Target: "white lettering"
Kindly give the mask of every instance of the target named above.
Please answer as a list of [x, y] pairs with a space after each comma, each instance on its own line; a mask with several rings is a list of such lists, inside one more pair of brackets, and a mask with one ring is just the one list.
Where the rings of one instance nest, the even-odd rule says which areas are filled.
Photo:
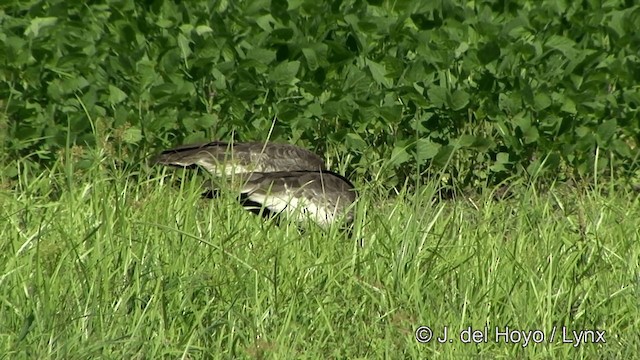
[[505, 328], [504, 332], [500, 332], [500, 328], [498, 327], [496, 327], [495, 331], [495, 339], [496, 343], [500, 342], [500, 337], [503, 336], [504, 338], [504, 342], [507, 343], [509, 342], [509, 330], [508, 326], [505, 326]]

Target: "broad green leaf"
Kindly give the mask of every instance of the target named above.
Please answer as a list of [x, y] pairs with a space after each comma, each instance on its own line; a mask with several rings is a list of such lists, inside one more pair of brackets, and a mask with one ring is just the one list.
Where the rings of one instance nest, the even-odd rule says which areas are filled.
[[318, 61], [315, 50], [311, 48], [303, 48], [302, 51], [305, 58], [308, 66], [310, 70], [315, 71], [319, 66]]
[[430, 90], [427, 90], [427, 94], [429, 98], [429, 99], [433, 104], [434, 106], [439, 107], [443, 107], [447, 100], [446, 96], [447, 94], [447, 89], [443, 87], [436, 86], [434, 87], [428, 89]]
[[[619, 11], [617, 10], [613, 10], [608, 13], [607, 19], [610, 20], [606, 24], [609, 28], [615, 31], [618, 37], [622, 37], [627, 34], [625, 30], [626, 26], [625, 21], [626, 16], [629, 12], [629, 10], [623, 10]], [[637, 2], [636, 4], [636, 12], [637, 10]], [[637, 15], [635, 19], [638, 19]]]
[[534, 126], [530, 126], [529, 128], [524, 131], [523, 135], [524, 141], [526, 144], [530, 144], [535, 142], [539, 139], [539, 134], [538, 129]]
[[478, 50], [478, 60], [484, 65], [485, 65], [499, 58], [501, 54], [499, 45], [495, 41], [491, 41]]
[[177, 36], [178, 45], [181, 51], [183, 59], [184, 58], [188, 58], [192, 53], [192, 51], [190, 47], [190, 40], [181, 33]]
[[323, 112], [322, 107], [319, 103], [315, 102], [311, 104], [310, 103], [305, 112], [305, 116], [310, 116], [321, 117]]
[[615, 152], [624, 157], [628, 158], [632, 158], [634, 156], [633, 155], [630, 148], [628, 144], [623, 141], [619, 139], [614, 139], [612, 142], [612, 147]]
[[576, 105], [572, 99], [568, 97], [564, 97], [562, 105], [560, 110], [567, 113], [572, 114], [576, 114], [577, 112]]
[[263, 64], [269, 64], [276, 59], [276, 53], [275, 51], [263, 48], [255, 48], [250, 50], [247, 54], [246, 58], [255, 60]]
[[499, 152], [496, 156], [496, 162], [504, 164], [505, 163], [509, 163], [509, 157], [510, 159], [509, 153], [503, 152]]
[[204, 25], [200, 25], [196, 27], [195, 30], [198, 35], [202, 35], [204, 34], [213, 32], [213, 30], [211, 27]]
[[218, 114], [203, 114], [199, 119], [199, 123], [201, 127], [201, 128], [206, 129], [212, 127], [219, 119], [217, 115]]
[[115, 86], [110, 84], [108, 88], [109, 88], [109, 95], [108, 102], [112, 105], [119, 103], [123, 101], [128, 97], [126, 93]]
[[394, 124], [395, 123], [400, 123], [402, 116], [402, 106], [384, 106], [379, 108], [379, 112], [380, 114], [385, 120], [388, 123]]
[[517, 129], [518, 128], [523, 132], [527, 131], [532, 125], [532, 117], [527, 114], [519, 113], [513, 116], [512, 122], [516, 125]]
[[359, 134], [353, 133], [348, 133], [345, 138], [345, 142], [348, 148], [353, 150], [360, 151], [364, 150], [368, 147], [367, 144], [362, 138]]
[[455, 50], [455, 56], [456, 58], [460, 58], [464, 53], [466, 53], [469, 48], [469, 43], [462, 41]]
[[399, 165], [404, 163], [408, 161], [411, 157], [409, 153], [407, 152], [406, 147], [405, 147], [398, 146], [393, 148], [390, 160], [390, 164], [395, 165]]
[[566, 37], [558, 35], [553, 35], [549, 37], [545, 43], [546, 46], [556, 49], [563, 53], [565, 56], [572, 57], [577, 50], [575, 48], [576, 43], [572, 40]]
[[155, 25], [159, 26], [158, 27], [167, 29], [172, 27], [174, 26], [174, 22], [168, 19], [164, 18], [163, 18], [156, 21]]
[[436, 155], [433, 159], [433, 163], [438, 166], [442, 167], [446, 165], [450, 162], [452, 156], [454, 151], [454, 146], [450, 145], [445, 145], [447, 146], [442, 146]]
[[128, 144], [137, 144], [142, 138], [142, 133], [140, 129], [136, 127], [131, 127], [127, 129], [126, 129], [123, 134], [123, 141]]
[[276, 22], [276, 21], [271, 14], [268, 14], [254, 18], [254, 20], [256, 23], [264, 32], [269, 33], [273, 30], [273, 23]]
[[518, 113], [522, 108], [522, 101], [519, 96], [515, 93], [501, 93], [499, 96], [499, 108], [502, 110], [512, 114]]
[[296, 82], [296, 76], [300, 67], [300, 61], [284, 61], [276, 66], [270, 73], [269, 77], [271, 81], [281, 84], [291, 84]]
[[610, 119], [605, 121], [599, 125], [597, 130], [596, 137], [598, 142], [601, 146], [609, 142], [613, 137], [617, 129], [617, 119]]
[[367, 60], [366, 62], [369, 69], [373, 78], [378, 84], [383, 86], [386, 88], [390, 88], [393, 84], [392, 80], [386, 77], [387, 71], [383, 65], [370, 60]]
[[202, 142], [207, 140], [203, 131], [197, 131], [192, 133], [185, 137], [184, 142], [185, 143], [193, 143]]
[[31, 21], [28, 27], [24, 30], [24, 35], [28, 37], [34, 37], [34, 38], [38, 37], [40, 30], [46, 27], [55, 25], [59, 19], [56, 17], [34, 17]]
[[282, 121], [286, 123], [290, 123], [294, 119], [298, 117], [299, 111], [298, 107], [292, 104], [287, 102], [279, 103], [275, 108], [275, 113], [277, 118]]
[[509, 165], [509, 154], [504, 152], [501, 152], [496, 155], [496, 161], [490, 166], [490, 170], [496, 172], [502, 172], [507, 170], [507, 165]]
[[416, 145], [416, 159], [418, 163], [422, 163], [426, 160], [429, 160], [433, 158], [437, 155], [439, 151], [442, 146], [439, 144], [433, 142], [426, 138], [422, 138], [417, 140]]
[[595, 145], [597, 140], [593, 133], [591, 132], [587, 132], [576, 141], [577, 149], [579, 151], [592, 151]]
[[624, 101], [628, 103], [633, 105], [636, 108], [640, 107], [640, 88], [638, 88], [631, 90], [627, 90], [623, 92], [623, 97]]
[[175, 93], [176, 89], [176, 85], [175, 85], [171, 83], [164, 83], [157, 86], [155, 86], [151, 89], [151, 93], [155, 98], [159, 98], [167, 96], [169, 96]]
[[457, 148], [463, 148], [471, 146], [475, 141], [476, 137], [472, 135], [463, 134], [465, 135], [461, 135], [456, 141], [455, 144]]
[[496, 145], [494, 141], [492, 139], [486, 138], [480, 136], [476, 136], [473, 143], [469, 147], [479, 152], [485, 152], [490, 149], [494, 148]]
[[463, 109], [468, 105], [470, 97], [468, 93], [462, 90], [455, 90], [451, 95], [451, 100], [449, 105], [453, 110], [458, 111]]
[[542, 92], [538, 92], [535, 96], [534, 98], [535, 108], [538, 112], [547, 108], [551, 105], [551, 99], [546, 93]]

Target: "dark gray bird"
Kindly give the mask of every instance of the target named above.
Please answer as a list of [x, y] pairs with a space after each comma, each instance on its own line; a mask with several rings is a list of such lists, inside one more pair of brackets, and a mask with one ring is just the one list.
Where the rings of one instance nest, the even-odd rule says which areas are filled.
[[326, 168], [323, 160], [317, 155], [305, 149], [289, 144], [253, 142], [239, 143], [216, 142], [186, 145], [163, 151], [153, 160], [153, 164], [159, 164], [180, 167], [190, 167], [201, 166], [213, 175], [222, 176], [260, 172], [293, 171], [320, 171]]
[[250, 174], [245, 180], [240, 190], [243, 199], [261, 206], [276, 214], [282, 214], [295, 221], [302, 223], [310, 219], [324, 228], [337, 221], [348, 223], [353, 221], [353, 205], [356, 200], [356, 192], [352, 183], [344, 177], [329, 171], [282, 171], [266, 173], [262, 172]]

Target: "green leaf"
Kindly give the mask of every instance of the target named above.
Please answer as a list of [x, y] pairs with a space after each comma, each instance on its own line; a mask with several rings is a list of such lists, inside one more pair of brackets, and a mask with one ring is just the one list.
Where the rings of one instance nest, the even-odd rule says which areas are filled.
[[572, 40], [566, 37], [558, 35], [552, 35], [546, 41], [545, 45], [554, 49], [558, 50], [568, 57], [573, 57], [577, 51], [575, 48], [576, 43]]
[[297, 82], [296, 76], [300, 67], [300, 61], [284, 61], [278, 65], [270, 72], [269, 77], [271, 81], [281, 84], [291, 84]]
[[567, 113], [576, 115], [575, 114], [577, 113], [576, 105], [574, 101], [570, 98], [568, 97], [564, 97], [563, 100], [562, 105], [560, 110]]
[[142, 133], [140, 129], [136, 127], [131, 127], [127, 129], [126, 129], [123, 134], [123, 141], [128, 144], [137, 144], [142, 138]]
[[386, 77], [387, 71], [383, 65], [367, 59], [366, 63], [375, 82], [387, 88], [391, 88], [393, 84], [392, 80]]
[[276, 52], [272, 50], [261, 48], [252, 48], [247, 54], [247, 59], [252, 59], [257, 61], [263, 64], [268, 65], [276, 59]]
[[476, 140], [476, 136], [464, 134], [459, 137], [455, 143], [456, 148], [463, 148], [471, 146], [475, 141]]
[[199, 119], [199, 124], [202, 129], [207, 129], [213, 126], [219, 119], [217, 115], [218, 114], [203, 114]]
[[203, 142], [207, 140], [205, 136], [203, 131], [197, 131], [190, 134], [184, 138], [184, 143], [190, 143]]
[[152, 87], [150, 91], [154, 98], [161, 98], [167, 96], [169, 96], [175, 93], [177, 86], [171, 83], [162, 83], [162, 84]]
[[503, 152], [499, 152], [496, 156], [496, 162], [504, 164], [505, 163], [509, 163], [509, 153]]
[[190, 40], [181, 33], [177, 36], [178, 47], [179, 46], [183, 58], [188, 58], [192, 53], [192, 51], [190, 47]]
[[623, 98], [625, 102], [631, 105], [636, 108], [640, 107], [640, 89], [635, 89], [637, 90], [627, 90], [623, 92]]
[[481, 64], [485, 65], [491, 62], [500, 58], [500, 47], [495, 41], [491, 41], [478, 50], [478, 59], [481, 63]]
[[486, 138], [480, 136], [476, 136], [474, 142], [469, 147], [479, 152], [485, 152], [490, 149], [495, 148], [496, 144], [492, 139]]
[[429, 160], [433, 158], [437, 155], [439, 151], [442, 146], [429, 140], [430, 139], [422, 138], [417, 140], [416, 145], [416, 159], [418, 163], [423, 163], [425, 160]]
[[447, 89], [443, 87], [436, 87], [438, 86], [430, 88], [427, 92], [429, 99], [433, 104], [434, 106], [439, 107], [443, 107], [447, 100], [446, 96], [447, 94]]
[[59, 19], [56, 17], [34, 17], [31, 21], [28, 27], [25, 29], [24, 34], [25, 36], [34, 38], [38, 37], [40, 30], [46, 27], [55, 25]]
[[634, 156], [633, 155], [630, 148], [628, 144], [623, 141], [619, 139], [614, 139], [612, 142], [612, 147], [615, 152], [624, 157], [628, 158], [632, 158]]
[[524, 141], [526, 144], [530, 144], [536, 142], [539, 138], [539, 134], [538, 129], [534, 126], [530, 126], [530, 127], [526, 129], [523, 133], [523, 137]]
[[390, 164], [395, 165], [397, 166], [406, 162], [411, 158], [410, 154], [407, 152], [406, 147], [402, 147], [398, 146], [393, 148], [390, 160]]
[[605, 120], [602, 124], [601, 123], [598, 127], [596, 135], [596, 139], [599, 145], [603, 145], [609, 142], [613, 137], [617, 129], [617, 120], [615, 119]]
[[318, 69], [319, 66], [318, 61], [315, 50], [310, 48], [303, 48], [302, 51], [305, 58], [308, 66], [310, 70], [314, 71]]
[[608, 20], [606, 24], [609, 28], [615, 31], [618, 37], [623, 37], [626, 33], [625, 28], [627, 27], [625, 23], [627, 13], [631, 12], [633, 8], [628, 8], [621, 11], [615, 10], [608, 13]]
[[436, 155], [433, 159], [433, 163], [438, 166], [442, 167], [446, 165], [450, 160], [453, 154], [454, 148], [454, 146], [450, 145], [445, 145], [447, 146], [442, 146]]
[[547, 94], [543, 92], [540, 92], [535, 95], [534, 100], [535, 108], [538, 112], [547, 108], [552, 104], [551, 99]]
[[204, 25], [200, 25], [196, 27], [195, 30], [198, 35], [202, 35], [204, 34], [213, 32], [213, 30], [211, 27]]
[[383, 106], [379, 108], [379, 113], [386, 122], [391, 124], [400, 123], [402, 116], [402, 106]]
[[345, 143], [348, 149], [359, 151], [365, 150], [368, 146], [367, 144], [362, 138], [359, 134], [353, 133], [347, 133], [345, 139]]
[[507, 166], [505, 166], [510, 164], [509, 159], [509, 153], [503, 152], [499, 152], [496, 156], [496, 160], [493, 165], [490, 166], [490, 170], [494, 171], [495, 172], [502, 172], [507, 170]]
[[110, 84], [108, 87], [109, 89], [109, 93], [108, 102], [112, 105], [119, 103], [123, 101], [128, 97], [126, 93], [115, 86]]
[[451, 95], [451, 100], [449, 105], [453, 110], [458, 111], [463, 109], [468, 105], [470, 97], [468, 93], [462, 90], [455, 90]]
[[522, 108], [522, 101], [519, 96], [515, 93], [501, 93], [498, 98], [499, 108], [502, 110], [512, 114], [518, 113]]

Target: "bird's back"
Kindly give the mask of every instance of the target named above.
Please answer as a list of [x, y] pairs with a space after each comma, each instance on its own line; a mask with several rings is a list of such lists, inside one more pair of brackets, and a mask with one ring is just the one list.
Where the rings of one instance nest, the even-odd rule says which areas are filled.
[[293, 171], [289, 172], [254, 173], [246, 179], [241, 191], [249, 200], [260, 204], [272, 211], [278, 213], [284, 212], [294, 216], [297, 220], [302, 221], [309, 217], [321, 226], [325, 226], [336, 221], [341, 216], [345, 222], [352, 222], [353, 216], [351, 205], [356, 201], [356, 193], [352, 184], [345, 178], [337, 174], [327, 171]]
[[154, 163], [159, 164], [182, 167], [188, 167], [201, 166], [214, 175], [228, 175], [258, 172], [295, 171], [317, 171], [325, 169], [324, 161], [317, 155], [305, 149], [289, 144], [253, 142], [239, 143], [217, 142], [186, 145], [163, 151], [154, 159]]

